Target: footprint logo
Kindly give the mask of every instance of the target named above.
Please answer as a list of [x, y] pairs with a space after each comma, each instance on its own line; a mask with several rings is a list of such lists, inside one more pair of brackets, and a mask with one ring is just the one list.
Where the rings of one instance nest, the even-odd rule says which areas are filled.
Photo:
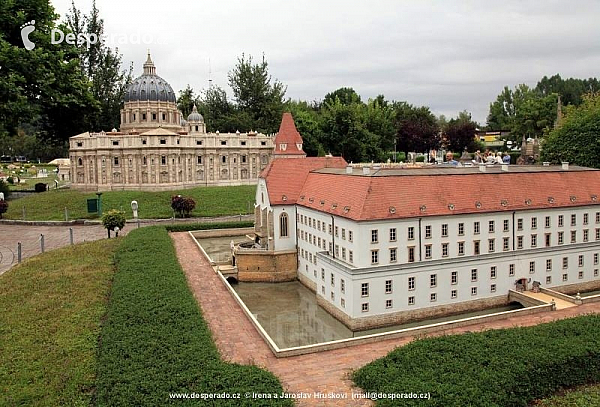
[[20, 26], [21, 30], [21, 36], [24, 46], [26, 50], [31, 50], [36, 46], [33, 42], [29, 40], [29, 34], [31, 34], [35, 29], [35, 20], [32, 20]]

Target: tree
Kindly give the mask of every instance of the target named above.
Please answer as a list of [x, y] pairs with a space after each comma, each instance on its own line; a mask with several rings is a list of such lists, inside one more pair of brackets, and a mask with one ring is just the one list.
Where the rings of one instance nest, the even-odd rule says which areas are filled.
[[560, 126], [552, 130], [542, 143], [541, 160], [556, 163], [565, 161], [582, 166], [600, 168], [600, 141], [599, 137], [600, 131], [600, 93], [584, 95], [582, 105], [567, 107], [565, 116], [562, 120]]
[[186, 118], [192, 111], [194, 104], [199, 105], [198, 98], [194, 96], [194, 92], [190, 85], [188, 84], [185, 90], [180, 91], [177, 100], [177, 105], [178, 109], [182, 112], [184, 118]]
[[336, 90], [325, 95], [323, 102], [323, 104], [329, 104], [333, 103], [337, 100], [344, 105], [349, 105], [357, 103], [361, 103], [361, 99], [354, 89], [350, 87], [343, 87]]
[[477, 125], [476, 123], [472, 121], [470, 113], [464, 111], [459, 113], [458, 118], [450, 120], [446, 126], [444, 132], [447, 145], [447, 148], [451, 151], [458, 153], [462, 152], [466, 147], [469, 151], [473, 151], [477, 146], [475, 138]]
[[291, 101], [291, 100], [286, 103], [286, 110], [289, 110], [293, 115], [296, 127], [303, 139], [303, 150], [306, 152], [307, 156], [324, 156], [326, 153], [320, 141], [323, 137], [321, 120], [322, 118], [314, 105], [310, 106], [307, 102], [301, 101]]
[[7, 201], [3, 199], [0, 199], [0, 219], [2, 219], [4, 213], [6, 213], [8, 209], [8, 205], [9, 206]]
[[440, 130], [438, 126], [436, 117], [431, 112], [427, 106], [416, 107], [405, 102], [397, 102], [394, 107], [395, 113], [396, 134], [398, 149], [406, 154], [409, 152], [424, 152], [429, 150], [438, 146], [439, 142], [439, 134]]
[[196, 203], [192, 198], [187, 197], [183, 197], [180, 195], [175, 195], [177, 196], [172, 196], [171, 201], [171, 206], [174, 211], [177, 212], [180, 217], [189, 217], [191, 213], [195, 207]]
[[272, 133], [277, 131], [283, 111], [284, 97], [287, 88], [277, 80], [272, 81], [264, 54], [260, 63], [254, 64], [252, 56], [246, 57], [243, 53], [233, 70], [228, 73], [229, 84], [232, 89], [237, 108], [249, 118], [255, 130], [265, 133]]
[[236, 115], [236, 108], [228, 101], [226, 93], [223, 89], [216, 85], [212, 85], [207, 89], [203, 91], [200, 97], [198, 107], [201, 114], [203, 114], [207, 128], [207, 131], [234, 132], [239, 129], [246, 130], [250, 130], [251, 124], [249, 119], [244, 118], [240, 120], [240, 115]]
[[123, 230], [126, 222], [125, 212], [113, 209], [103, 214], [101, 218], [101, 222], [108, 232], [108, 236], [110, 239], [110, 231], [115, 231], [118, 237], [118, 230], [115, 229]]

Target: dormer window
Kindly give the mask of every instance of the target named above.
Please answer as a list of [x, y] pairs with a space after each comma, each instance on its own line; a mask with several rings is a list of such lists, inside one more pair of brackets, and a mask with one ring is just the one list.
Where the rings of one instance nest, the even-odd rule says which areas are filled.
[[302, 143], [297, 143], [296, 146], [298, 150], [302, 150]]
[[285, 143], [281, 143], [280, 145], [280, 149], [281, 151], [285, 151], [287, 148], [287, 144]]

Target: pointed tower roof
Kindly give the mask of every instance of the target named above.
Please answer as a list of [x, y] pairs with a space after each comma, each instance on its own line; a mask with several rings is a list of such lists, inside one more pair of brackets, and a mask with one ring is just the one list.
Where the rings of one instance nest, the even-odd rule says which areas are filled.
[[143, 66], [144, 71], [144, 75], [156, 75], [156, 69], [150, 55], [150, 51], [148, 49], [147, 59]]
[[286, 111], [283, 115], [279, 130], [274, 141], [275, 147], [274, 156], [301, 156], [305, 157], [306, 153], [302, 150], [303, 144], [302, 137], [296, 128], [292, 114]]

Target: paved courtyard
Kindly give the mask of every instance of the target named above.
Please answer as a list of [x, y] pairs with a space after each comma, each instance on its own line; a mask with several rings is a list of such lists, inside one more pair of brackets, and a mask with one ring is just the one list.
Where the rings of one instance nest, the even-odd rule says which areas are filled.
[[[173, 233], [172, 236], [179, 260], [195, 297], [202, 308], [203, 314], [212, 332], [217, 346], [225, 360], [245, 364], [254, 364], [267, 369], [274, 373], [281, 381], [287, 392], [325, 392], [346, 393], [350, 399], [352, 394], [361, 390], [352, 387], [352, 382], [349, 378], [349, 372], [385, 355], [395, 348], [410, 342], [413, 338], [392, 339], [379, 342], [318, 353], [278, 359], [273, 354], [217, 276], [188, 233]], [[450, 329], [438, 334], [447, 334], [522, 326], [527, 326], [587, 313], [600, 313], [600, 302], [534, 315], [512, 317], [498, 321], [483, 323], [466, 327]], [[327, 406], [331, 405], [348, 406], [370, 405], [370, 401], [360, 400], [321, 400], [309, 399], [299, 401], [298, 406]], [[398, 389], [409, 393], [412, 389]]]

